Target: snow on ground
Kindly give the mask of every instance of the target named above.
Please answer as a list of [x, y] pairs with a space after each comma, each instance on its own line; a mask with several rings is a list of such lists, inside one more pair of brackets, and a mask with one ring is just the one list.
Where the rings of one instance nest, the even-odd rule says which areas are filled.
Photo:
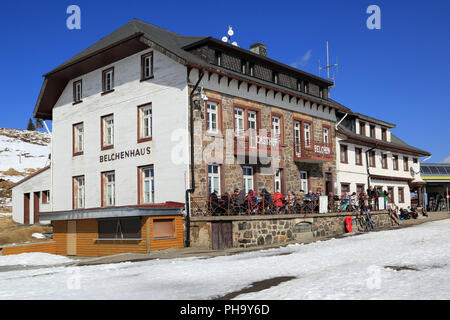
[[5, 266], [46, 266], [51, 265], [60, 264], [73, 261], [73, 260], [63, 256], [54, 255], [45, 253], [23, 253], [25, 254], [2, 256], [0, 256], [0, 267]]
[[43, 132], [20, 130], [14, 129], [0, 128], [0, 178], [16, 182], [24, 178], [24, 176], [12, 175], [1, 173], [7, 171], [12, 168], [18, 172], [25, 172], [25, 169], [37, 169], [45, 167], [48, 161], [48, 156], [50, 152], [49, 139], [49, 135]]
[[[378, 232], [303, 245], [292, 245], [282, 248], [211, 258], [190, 258], [78, 267], [58, 267], [35, 270], [8, 271], [0, 273], [0, 299], [95, 299], [209, 299], [246, 288], [254, 282], [282, 276], [295, 276], [295, 279], [263, 291], [241, 295], [236, 299], [438, 299], [450, 299], [450, 232], [450, 220], [441, 220], [398, 230]], [[384, 266], [407, 267], [418, 271], [394, 271]], [[6, 257], [0, 257], [0, 265]]]

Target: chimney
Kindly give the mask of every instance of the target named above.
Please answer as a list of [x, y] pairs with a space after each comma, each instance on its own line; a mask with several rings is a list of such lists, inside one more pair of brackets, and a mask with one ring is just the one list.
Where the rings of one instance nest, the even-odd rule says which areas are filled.
[[252, 44], [250, 47], [250, 51], [254, 53], [258, 54], [262, 56], [267, 57], [267, 48], [265, 44], [258, 42], [259, 43]]

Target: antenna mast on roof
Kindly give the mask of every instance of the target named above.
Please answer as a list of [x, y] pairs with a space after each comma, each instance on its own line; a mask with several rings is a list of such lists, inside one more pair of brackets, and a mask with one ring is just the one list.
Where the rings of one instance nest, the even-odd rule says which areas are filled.
[[330, 65], [329, 56], [329, 50], [328, 41], [326, 42], [327, 58], [327, 62], [326, 66], [322, 67], [321, 68], [320, 61], [319, 59], [319, 75], [320, 77], [321, 70], [326, 69], [327, 71], [327, 79], [332, 81], [335, 82], [335, 73], [330, 80], [330, 69], [335, 67], [336, 69], [336, 75], [338, 71], [338, 59], [336, 56], [336, 63], [332, 65]]
[[238, 45], [236, 41], [232, 42], [231, 43], [231, 38], [234, 34], [234, 32], [231, 26], [229, 26], [228, 33], [227, 32], [228, 36], [228, 37], [226, 36], [222, 37], [222, 41], [226, 43], [232, 44], [233, 46], [237, 46], [238, 48]]

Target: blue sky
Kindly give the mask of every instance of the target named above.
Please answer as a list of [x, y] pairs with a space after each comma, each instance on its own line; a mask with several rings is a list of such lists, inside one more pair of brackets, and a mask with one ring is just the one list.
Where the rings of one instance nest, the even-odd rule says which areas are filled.
[[[433, 0], [425, 1], [359, 1], [355, 0], [337, 1], [221, 1], [168, 1], [164, 2], [131, 0], [123, 1], [45, 1], [33, 2], [18, 0], [2, 4], [0, 15], [2, 37], [0, 90], [2, 98], [0, 104], [1, 111], [0, 127], [25, 128], [34, 108], [43, 80], [42, 75], [132, 19], [136, 18], [184, 35], [212, 36], [221, 39], [230, 24], [235, 31], [234, 39], [242, 47], [248, 49], [251, 43], [266, 42], [270, 57], [317, 75], [319, 58], [324, 63], [326, 56], [325, 42], [329, 41], [332, 62], [338, 57], [340, 67], [336, 79], [336, 86], [331, 93], [332, 98], [354, 110], [396, 124], [393, 132], [407, 143], [433, 153], [429, 162], [440, 162], [450, 155], [450, 2]], [[66, 9], [71, 3], [81, 7], [81, 30], [68, 30], [66, 26]], [[367, 7], [374, 4], [381, 8], [381, 30], [370, 30], [366, 27]]]

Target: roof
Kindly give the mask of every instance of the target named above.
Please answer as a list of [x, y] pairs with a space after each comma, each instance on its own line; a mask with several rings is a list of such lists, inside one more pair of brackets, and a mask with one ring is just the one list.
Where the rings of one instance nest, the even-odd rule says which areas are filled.
[[23, 183], [32, 178], [49, 169], [50, 167], [50, 165], [49, 165], [45, 167], [41, 169], [40, 169], [33, 173], [29, 175], [23, 179], [19, 181], [9, 188], [10, 189], [12, 189]]
[[308, 100], [343, 110], [350, 110], [332, 100], [326, 100], [303, 93], [233, 71], [211, 64], [185, 49], [208, 41], [224, 46], [228, 46], [230, 50], [237, 50], [282, 67], [330, 85], [332, 82], [286, 65], [271, 59], [256, 54], [250, 51], [227, 44], [211, 37], [191, 36], [183, 36], [139, 20], [134, 19], [123, 26], [74, 56], [51, 71], [45, 74], [45, 78], [34, 111], [34, 117], [51, 120], [52, 116], [52, 109], [69, 81], [77, 77], [105, 66], [147, 49], [154, 44], [179, 59], [179, 62], [191, 67], [204, 68], [210, 71], [223, 73], [250, 82], [254, 82], [278, 90], [283, 93], [303, 97]]
[[446, 180], [450, 180], [450, 163], [421, 163], [421, 174], [422, 178], [426, 180], [427, 179], [438, 180], [442, 179]]
[[352, 112], [352, 114], [361, 119], [375, 123], [385, 127], [394, 128], [396, 127], [396, 125], [388, 122], [371, 117], [360, 113]]
[[340, 125], [337, 132], [344, 135], [351, 141], [361, 142], [370, 145], [377, 146], [381, 148], [392, 149], [401, 151], [405, 151], [419, 156], [428, 156], [432, 155], [428, 152], [415, 147], [409, 145], [395, 135], [391, 133], [391, 141], [389, 142], [357, 134], [350, 130]]

